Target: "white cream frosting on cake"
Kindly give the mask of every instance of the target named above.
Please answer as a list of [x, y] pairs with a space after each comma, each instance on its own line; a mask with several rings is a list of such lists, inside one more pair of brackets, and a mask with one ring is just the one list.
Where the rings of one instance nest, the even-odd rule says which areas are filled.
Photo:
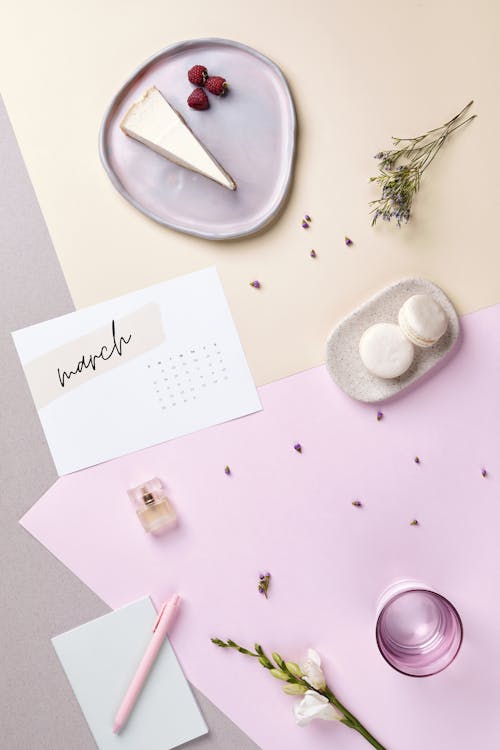
[[133, 104], [124, 117], [120, 125], [124, 133], [144, 144], [156, 152], [178, 165], [198, 173], [231, 190], [236, 190], [236, 183], [195, 136], [181, 116], [168, 102], [156, 87], [153, 86], [146, 91], [141, 100]]

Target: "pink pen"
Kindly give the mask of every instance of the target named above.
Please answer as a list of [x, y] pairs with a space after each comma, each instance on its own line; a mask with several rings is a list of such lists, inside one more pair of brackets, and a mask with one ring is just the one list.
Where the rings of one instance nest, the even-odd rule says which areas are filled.
[[161, 607], [159, 614], [153, 629], [153, 635], [118, 711], [115, 717], [113, 727], [113, 732], [118, 734], [126, 723], [141, 691], [145, 681], [154, 663], [161, 646], [168, 633], [177, 611], [180, 601], [180, 597], [176, 594]]

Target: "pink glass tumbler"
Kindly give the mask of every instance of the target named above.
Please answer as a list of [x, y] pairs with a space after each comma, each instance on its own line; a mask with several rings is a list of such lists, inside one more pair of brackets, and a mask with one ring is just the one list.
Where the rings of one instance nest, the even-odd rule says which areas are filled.
[[405, 581], [393, 585], [383, 594], [379, 602], [376, 635], [377, 644], [384, 659], [395, 669], [404, 674], [416, 677], [430, 676], [439, 672], [448, 667], [458, 654], [462, 642], [463, 632], [461, 620], [454, 606], [443, 596], [417, 583]]

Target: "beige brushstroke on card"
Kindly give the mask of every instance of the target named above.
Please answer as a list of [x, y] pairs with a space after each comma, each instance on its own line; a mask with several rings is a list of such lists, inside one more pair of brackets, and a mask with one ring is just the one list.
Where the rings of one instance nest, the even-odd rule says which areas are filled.
[[165, 341], [160, 308], [157, 303], [148, 303], [132, 313], [121, 318], [111, 318], [107, 324], [63, 345], [24, 365], [25, 373], [38, 411], [54, 400], [74, 390], [84, 383], [112, 370], [157, 347]]

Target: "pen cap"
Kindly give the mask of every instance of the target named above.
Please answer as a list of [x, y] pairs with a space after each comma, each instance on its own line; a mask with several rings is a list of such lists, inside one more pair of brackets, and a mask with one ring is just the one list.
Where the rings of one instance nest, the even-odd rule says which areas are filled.
[[158, 478], [154, 478], [126, 491], [130, 499], [137, 509], [142, 508], [145, 506], [150, 505], [162, 498], [162, 483]]

